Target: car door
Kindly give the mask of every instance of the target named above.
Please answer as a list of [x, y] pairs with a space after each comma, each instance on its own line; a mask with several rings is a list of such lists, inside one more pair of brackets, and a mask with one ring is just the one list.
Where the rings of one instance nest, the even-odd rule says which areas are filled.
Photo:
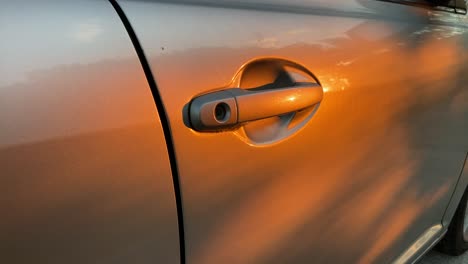
[[[179, 189], [183, 208], [185, 256], [188, 263], [387, 263], [395, 259], [424, 235], [429, 233], [429, 243], [442, 232], [441, 220], [456, 184], [468, 146], [467, 53], [467, 18], [463, 15], [441, 9], [397, 1], [278, 1], [123, 1], [118, 1], [147, 59], [166, 110], [178, 166]], [[291, 103], [298, 98], [309, 98], [306, 104]], [[318, 89], [312, 98], [305, 94]]]
[[169, 159], [162, 126], [152, 94], [134, 47], [112, 5], [105, 1], [1, 1], [0, 7], [0, 139], [0, 263], [38, 263], [42, 264], [77, 263], [176, 263], [180, 261], [176, 204]]

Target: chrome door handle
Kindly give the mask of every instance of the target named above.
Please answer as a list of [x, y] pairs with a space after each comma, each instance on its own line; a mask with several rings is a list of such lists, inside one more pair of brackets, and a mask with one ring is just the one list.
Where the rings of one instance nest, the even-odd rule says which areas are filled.
[[242, 123], [295, 112], [315, 105], [322, 100], [322, 89], [317, 83], [297, 83], [293, 86], [284, 88], [246, 90], [238, 88], [233, 88], [203, 95], [196, 98], [190, 103], [189, 115], [192, 126], [195, 130], [202, 131], [213, 131], [231, 128], [236, 126]]

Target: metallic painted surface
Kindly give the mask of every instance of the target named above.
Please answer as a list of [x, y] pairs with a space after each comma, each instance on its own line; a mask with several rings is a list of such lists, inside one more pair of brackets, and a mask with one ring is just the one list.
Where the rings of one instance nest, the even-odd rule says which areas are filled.
[[[459, 202], [464, 194], [468, 189], [468, 152], [467, 154], [463, 168], [461, 169], [460, 178], [455, 191], [452, 197], [449, 205], [444, 216], [443, 223], [446, 223], [447, 227], [449, 225], [451, 220], [459, 206]], [[467, 242], [468, 240], [468, 229], [467, 231], [468, 223], [468, 219], [465, 217], [464, 228], [465, 232], [464, 233], [464, 237]], [[465, 211], [468, 213], [468, 210]]]
[[[388, 263], [400, 255], [429, 228], [440, 223], [457, 181], [468, 147], [468, 111], [467, 66], [468, 24], [465, 17], [408, 6], [376, 1], [316, 1], [268, 2], [209, 1], [200, 5], [165, 4], [152, 1], [119, 1], [136, 32], [149, 60], [169, 116], [180, 172], [188, 263], [360, 263]], [[325, 92], [321, 106], [315, 115], [302, 130], [280, 143], [262, 147], [244, 143], [235, 131], [209, 134], [196, 132], [183, 125], [182, 108], [195, 96], [229, 84], [235, 73], [245, 62], [261, 57], [280, 57], [303, 64], [319, 78]]]
[[179, 250], [176, 208], [169, 161], [160, 122], [153, 98], [130, 39], [113, 7], [106, 1], [86, 1], [2, 1], [0, 9], [0, 254], [0, 263], [179, 263]]
[[443, 218], [442, 224], [446, 227], [449, 225], [451, 220], [455, 213], [461, 199], [468, 187], [468, 152], [465, 159], [464, 167], [463, 165], [461, 168], [460, 176], [455, 190], [450, 201]]

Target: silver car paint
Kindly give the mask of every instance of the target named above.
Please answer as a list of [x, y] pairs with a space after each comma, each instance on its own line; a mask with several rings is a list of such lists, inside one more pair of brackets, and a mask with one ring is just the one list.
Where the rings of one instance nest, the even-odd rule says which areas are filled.
[[176, 207], [170, 166], [160, 121], [154, 100], [132, 43], [119, 17], [109, 2], [104, 1], [0, 1], [0, 229], [0, 263], [48, 263], [179, 263], [179, 246]]
[[[456, 186], [468, 148], [468, 107], [467, 70], [468, 21], [465, 16], [424, 8], [381, 1], [315, 1], [175, 1], [164, 3], [153, 1], [118, 1], [128, 17], [147, 56], [168, 113], [180, 174], [180, 183], [183, 202], [187, 262], [192, 263], [368, 263], [388, 263], [396, 259], [428, 230], [440, 224]], [[218, 133], [201, 133], [190, 129], [183, 121], [183, 107], [198, 95], [214, 90], [228, 88], [235, 73], [249, 60], [266, 57], [284, 58], [304, 65], [318, 77], [324, 90], [324, 98], [314, 117], [293, 136], [269, 145], [257, 145], [242, 129]], [[255, 132], [271, 134], [269, 124], [260, 124]]]

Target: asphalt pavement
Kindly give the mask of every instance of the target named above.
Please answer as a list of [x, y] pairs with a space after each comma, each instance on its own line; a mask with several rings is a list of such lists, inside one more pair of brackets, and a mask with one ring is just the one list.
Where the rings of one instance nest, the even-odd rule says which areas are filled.
[[460, 256], [456, 257], [445, 255], [441, 253], [434, 250], [431, 250], [427, 255], [422, 258], [418, 264], [468, 264], [468, 252]]

